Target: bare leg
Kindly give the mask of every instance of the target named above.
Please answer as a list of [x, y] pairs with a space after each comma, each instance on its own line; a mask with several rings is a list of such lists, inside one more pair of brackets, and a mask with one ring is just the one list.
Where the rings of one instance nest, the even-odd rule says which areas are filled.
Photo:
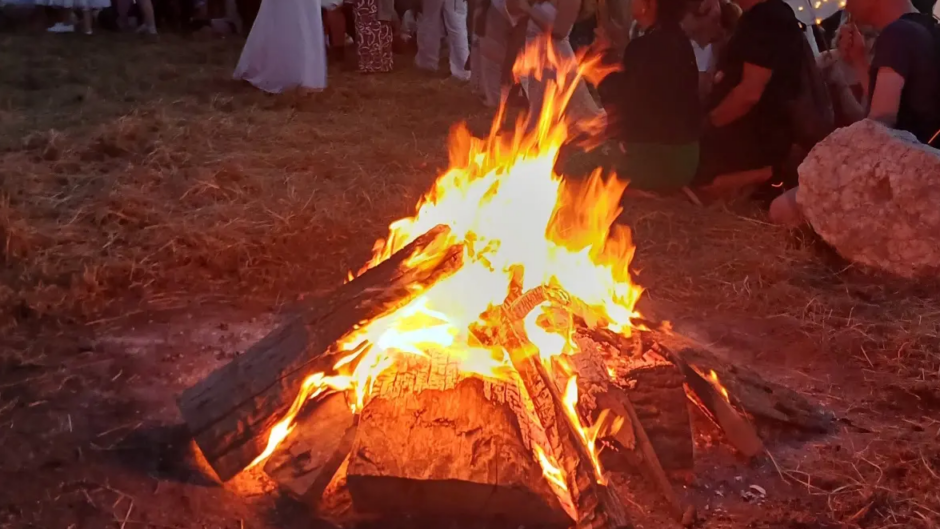
[[93, 33], [92, 24], [92, 10], [88, 9], [82, 9], [82, 25], [81, 29], [85, 35], [90, 35]]
[[326, 20], [330, 43], [330, 54], [332, 59], [341, 62], [344, 60], [345, 43], [346, 33], [346, 23], [345, 14], [341, 6], [326, 11]]
[[156, 34], [155, 18], [153, 6], [151, 0], [138, 0], [138, 5], [141, 11], [143, 19], [143, 23], [138, 29], [139, 32], [143, 32], [151, 34]]
[[128, 15], [131, 4], [131, 0], [116, 0], [117, 19], [117, 23], [120, 30], [127, 30], [129, 25]]
[[769, 218], [773, 223], [789, 227], [797, 227], [805, 223], [806, 219], [803, 216], [799, 205], [796, 200], [797, 187], [786, 192], [774, 199], [770, 206], [769, 213]]

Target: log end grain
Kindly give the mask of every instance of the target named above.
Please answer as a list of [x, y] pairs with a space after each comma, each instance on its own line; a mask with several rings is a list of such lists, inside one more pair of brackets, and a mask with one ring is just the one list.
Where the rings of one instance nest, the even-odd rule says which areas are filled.
[[461, 381], [451, 390], [426, 390], [419, 393], [405, 393], [393, 399], [376, 398], [363, 409], [358, 435], [350, 457], [348, 484], [357, 510], [392, 515], [406, 513], [417, 516], [439, 515], [504, 519], [524, 524], [567, 527], [571, 522], [542, 475], [540, 467], [521, 439], [517, 416], [508, 405], [488, 400], [484, 394], [484, 381], [472, 378]]

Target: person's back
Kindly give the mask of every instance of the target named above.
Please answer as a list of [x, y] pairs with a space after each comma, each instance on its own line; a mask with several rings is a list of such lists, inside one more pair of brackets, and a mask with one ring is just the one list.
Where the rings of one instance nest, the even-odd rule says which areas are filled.
[[715, 86], [707, 104], [709, 126], [701, 138], [702, 153], [696, 183], [701, 186], [737, 188], [770, 180], [774, 171], [782, 167], [797, 139], [790, 112], [800, 94], [805, 42], [804, 33], [792, 9], [781, 0], [737, 0], [744, 12], [739, 20], [719, 62]]
[[623, 113], [616, 126], [621, 140], [629, 142], [669, 144], [678, 145], [697, 141], [700, 133], [702, 116], [698, 96], [698, 70], [692, 44], [679, 27], [675, 25], [670, 27], [657, 28], [631, 42], [627, 47], [623, 62], [624, 74], [621, 81], [620, 92], [615, 96]]
[[717, 82], [708, 106], [717, 106], [741, 81], [745, 62], [773, 71], [771, 77], [759, 101], [740, 121], [739, 126], [768, 133], [776, 137], [772, 140], [782, 144], [779, 149], [789, 148], [789, 122], [786, 105], [797, 96], [800, 86], [800, 66], [803, 35], [792, 9], [781, 0], [767, 0], [754, 6], [743, 14], [731, 39], [719, 67], [721, 79]]
[[940, 129], [940, 44], [936, 39], [940, 39], [940, 28], [931, 16], [919, 13], [910, 13], [889, 24], [882, 30], [875, 43], [869, 77], [869, 82], [873, 92], [877, 87], [877, 74], [883, 68], [889, 68], [905, 79], [900, 99], [895, 127], [912, 133], [921, 141], [927, 143]]
[[[675, 191], [691, 183], [697, 169], [699, 154], [699, 141], [703, 116], [699, 93], [699, 72], [691, 40], [681, 27], [680, 22], [694, 3], [686, 0], [657, 0], [656, 9], [649, 9], [649, 0], [634, 1], [633, 6], [638, 23], [644, 30], [644, 34], [630, 41], [624, 52], [621, 72], [610, 75], [598, 88], [608, 112], [608, 133], [619, 142], [623, 155], [617, 173], [630, 180], [632, 188], [650, 191]], [[657, 12], [657, 19], [650, 18], [648, 12]]]

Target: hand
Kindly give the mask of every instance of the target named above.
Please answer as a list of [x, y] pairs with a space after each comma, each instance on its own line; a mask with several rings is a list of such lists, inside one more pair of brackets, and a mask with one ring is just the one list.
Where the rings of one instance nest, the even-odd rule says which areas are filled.
[[836, 45], [842, 59], [852, 66], [858, 66], [864, 64], [867, 52], [864, 39], [857, 26], [853, 23], [845, 23], [838, 29], [836, 40]]

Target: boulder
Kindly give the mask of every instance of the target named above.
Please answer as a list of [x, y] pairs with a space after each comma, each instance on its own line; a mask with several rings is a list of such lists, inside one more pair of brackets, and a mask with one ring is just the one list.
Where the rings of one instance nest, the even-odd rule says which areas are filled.
[[873, 121], [866, 120], [834, 132], [813, 149], [799, 168], [799, 186], [797, 201], [803, 214], [817, 233], [846, 259], [908, 278], [940, 275], [940, 151], [920, 143], [909, 133], [891, 129]]

